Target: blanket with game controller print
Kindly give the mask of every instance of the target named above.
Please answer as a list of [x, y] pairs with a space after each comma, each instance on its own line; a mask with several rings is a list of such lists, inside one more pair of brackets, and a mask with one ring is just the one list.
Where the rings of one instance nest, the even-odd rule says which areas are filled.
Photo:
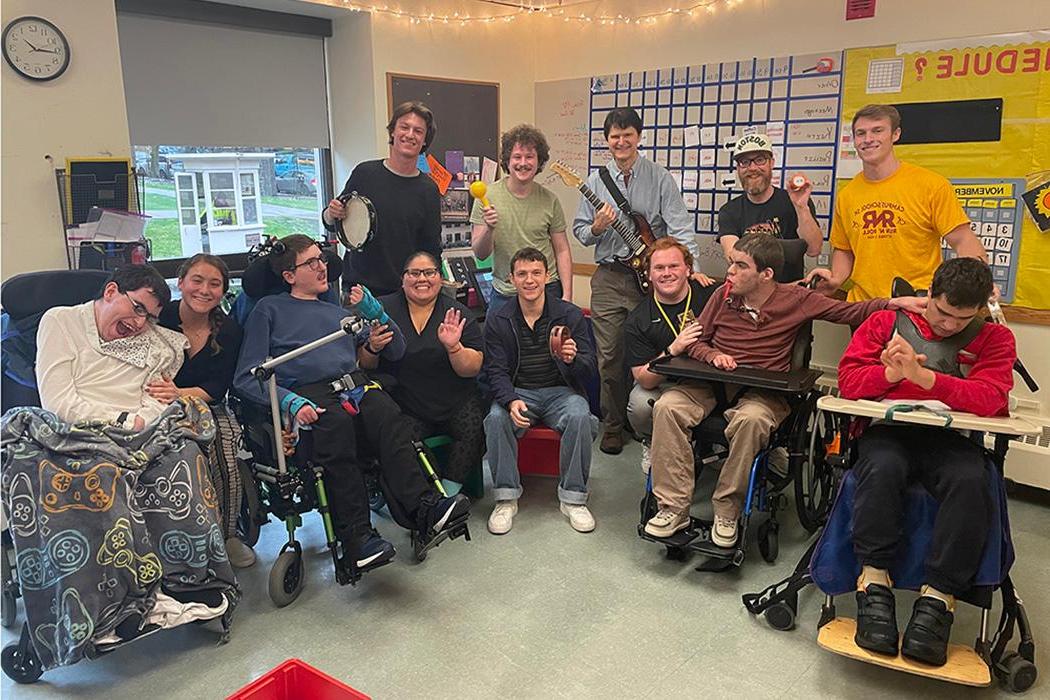
[[96, 640], [113, 639], [114, 631], [145, 626], [160, 591], [186, 603], [209, 601], [227, 628], [239, 592], [221, 532], [217, 498], [209, 478], [205, 454], [216, 427], [208, 406], [198, 399], [184, 398], [170, 405], [158, 419], [138, 433], [104, 422], [65, 423], [44, 409], [27, 407], [8, 410], [0, 425], [2, 506], [14, 545], [16, 569], [33, 644], [44, 669], [73, 663], [98, 652]]

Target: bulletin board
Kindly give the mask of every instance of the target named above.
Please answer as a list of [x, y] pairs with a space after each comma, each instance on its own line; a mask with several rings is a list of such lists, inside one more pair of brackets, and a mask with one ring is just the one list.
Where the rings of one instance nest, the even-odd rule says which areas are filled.
[[[849, 142], [849, 122], [844, 118], [870, 102], [898, 104], [903, 109], [942, 115], [917, 127], [933, 134], [920, 137], [921, 143], [908, 143], [908, 120], [904, 119], [902, 141], [895, 151], [902, 159], [936, 171], [951, 180], [976, 232], [989, 252], [994, 274], [1017, 319], [1050, 324], [1050, 233], [1041, 232], [1023, 206], [1022, 194], [1050, 177], [1050, 53], [1050, 31], [903, 44], [846, 51], [842, 106], [843, 121], [837, 177], [850, 177], [860, 168]], [[987, 109], [980, 115], [972, 105], [994, 102], [1001, 102], [997, 135], [989, 132]], [[971, 137], [957, 134], [960, 124], [973, 129]], [[952, 104], [966, 101], [955, 115]]]
[[457, 150], [471, 156], [487, 157], [495, 161], [497, 157], [499, 134], [499, 83], [494, 83], [388, 73], [388, 114], [401, 102], [421, 100], [432, 110], [438, 130], [429, 151], [439, 162], [444, 163], [446, 150]]
[[611, 108], [629, 106], [639, 111], [644, 125], [641, 148], [644, 156], [667, 168], [682, 190], [687, 209], [693, 214], [696, 232], [713, 235], [717, 230], [717, 212], [725, 202], [742, 194], [731, 158], [734, 141], [744, 134], [759, 132], [769, 135], [774, 147], [773, 185], [780, 186], [788, 172], [802, 172], [814, 184], [812, 199], [825, 234], [829, 229], [830, 206], [834, 184], [833, 172], [838, 135], [843, 53], [839, 52], [705, 64], [592, 77], [590, 81], [589, 171], [608, 163], [610, 158], [603, 131], [603, 122]]

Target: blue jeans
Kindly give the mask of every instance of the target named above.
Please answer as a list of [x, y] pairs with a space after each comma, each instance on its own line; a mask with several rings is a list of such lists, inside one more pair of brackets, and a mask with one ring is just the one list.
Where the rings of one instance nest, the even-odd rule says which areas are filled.
[[[494, 288], [485, 314], [493, 314], [506, 303], [516, 300], [516, 295], [504, 295]], [[560, 280], [555, 280], [546, 284], [546, 291], [560, 298], [563, 292], [563, 289]]]
[[[539, 421], [561, 433], [560, 454], [560, 473], [558, 497], [561, 502], [569, 504], [586, 504], [592, 443], [598, 432], [599, 420], [591, 414], [587, 399], [565, 386], [530, 390], [515, 387], [515, 392], [527, 405], [530, 417], [534, 423]], [[517, 440], [526, 431], [514, 425], [507, 409], [494, 402], [484, 422], [485, 426], [488, 459], [494, 482], [493, 496], [497, 500], [518, 499], [523, 491], [517, 466], [518, 450]]]

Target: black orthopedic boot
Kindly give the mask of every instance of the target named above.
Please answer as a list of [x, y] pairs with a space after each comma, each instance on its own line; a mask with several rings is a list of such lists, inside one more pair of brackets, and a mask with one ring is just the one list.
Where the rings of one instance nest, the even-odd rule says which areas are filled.
[[947, 648], [954, 616], [942, 600], [927, 596], [920, 596], [915, 602], [912, 615], [905, 632], [902, 642], [901, 651], [902, 655], [910, 659], [935, 666], [943, 666], [947, 660]]
[[865, 591], [856, 591], [857, 607], [857, 620], [855, 642], [859, 647], [877, 653], [894, 656], [898, 653], [899, 636], [895, 612], [895, 599], [891, 589], [880, 584], [872, 583], [867, 586]]

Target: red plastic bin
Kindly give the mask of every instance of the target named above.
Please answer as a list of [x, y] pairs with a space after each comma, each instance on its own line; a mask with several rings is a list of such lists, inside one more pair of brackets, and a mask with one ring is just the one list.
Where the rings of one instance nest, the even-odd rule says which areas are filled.
[[227, 700], [370, 700], [371, 697], [360, 692], [298, 659], [289, 659], [228, 697]]
[[557, 431], [546, 427], [529, 428], [518, 441], [518, 464], [519, 474], [528, 475], [559, 476], [560, 472], [559, 466], [561, 434]]

